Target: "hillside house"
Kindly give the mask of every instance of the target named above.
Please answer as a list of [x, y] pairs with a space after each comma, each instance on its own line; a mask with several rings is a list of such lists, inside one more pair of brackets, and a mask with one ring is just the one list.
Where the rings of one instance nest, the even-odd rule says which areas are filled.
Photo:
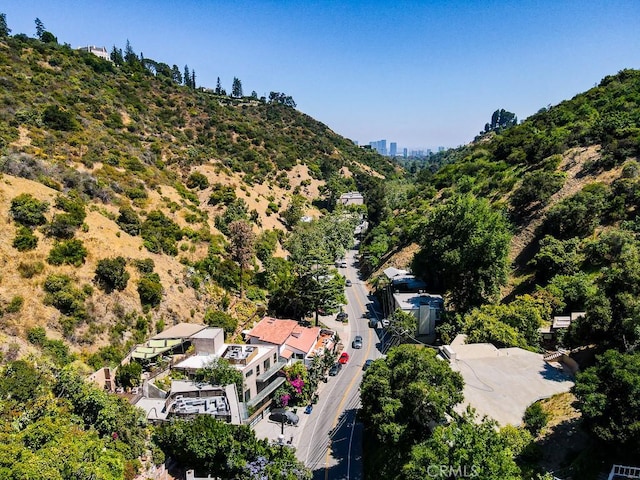
[[416, 317], [418, 326], [417, 331], [417, 335], [431, 335], [435, 333], [436, 322], [440, 321], [444, 306], [443, 296], [424, 293], [393, 293], [394, 310], [399, 309]]
[[313, 358], [318, 355], [323, 355], [325, 351], [333, 348], [335, 341], [335, 332], [317, 327], [303, 327], [297, 321], [288, 319], [277, 319], [270, 317], [265, 317], [250, 330], [245, 332], [247, 342], [252, 345], [268, 345], [275, 346], [280, 356], [288, 362], [302, 361], [309, 367]]
[[85, 46], [77, 48], [77, 50], [91, 53], [103, 59], [111, 62], [111, 59], [109, 53], [105, 47], [100, 47], [89, 45], [90, 46]]
[[339, 200], [339, 204], [346, 206], [353, 205], [364, 205], [364, 198], [362, 194], [358, 192], [348, 192], [341, 194]]
[[244, 385], [243, 391], [238, 393], [240, 399], [250, 407], [256, 407], [269, 400], [271, 394], [284, 382], [284, 378], [276, 375], [287, 362], [279, 356], [276, 346], [269, 345], [256, 345], [228, 344], [224, 342], [224, 330], [210, 327], [199, 332], [192, 337], [195, 354], [174, 365], [173, 369], [184, 372], [188, 377], [193, 377], [197, 371], [205, 367], [216, 358], [223, 358], [236, 368], [242, 372]]

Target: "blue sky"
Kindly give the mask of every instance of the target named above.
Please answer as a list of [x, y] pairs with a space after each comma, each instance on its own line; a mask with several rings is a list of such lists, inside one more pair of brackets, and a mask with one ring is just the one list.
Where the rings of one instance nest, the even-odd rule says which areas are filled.
[[127, 38], [137, 54], [183, 68], [185, 63], [195, 70], [198, 86], [215, 87], [217, 76], [229, 92], [233, 77], [241, 79], [245, 95], [254, 90], [261, 96], [276, 90], [293, 96], [300, 110], [328, 125], [334, 131], [361, 144], [380, 139], [398, 143], [398, 147], [419, 148], [453, 147], [471, 141], [497, 108], [505, 108], [523, 119], [548, 105], [554, 105], [592, 87], [603, 77], [625, 68], [640, 68], [640, 0], [503, 0], [393, 1], [193, 0], [13, 0], [0, 6], [13, 33], [35, 34], [34, 20], [37, 16], [59, 41], [75, 47], [90, 44], [124, 48]]

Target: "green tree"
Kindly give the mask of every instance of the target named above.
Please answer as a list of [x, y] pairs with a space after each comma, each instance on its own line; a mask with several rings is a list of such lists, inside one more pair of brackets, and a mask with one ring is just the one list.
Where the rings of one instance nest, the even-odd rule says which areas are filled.
[[255, 235], [250, 224], [242, 220], [238, 220], [230, 223], [228, 227], [230, 247], [229, 252], [232, 260], [236, 262], [240, 269], [240, 290], [241, 298], [244, 298], [244, 272], [248, 269], [255, 254]]
[[141, 222], [139, 217], [135, 211], [131, 207], [127, 206], [123, 206], [119, 208], [119, 215], [116, 222], [121, 229], [127, 233], [131, 235], [139, 235], [141, 232]]
[[57, 105], [50, 105], [45, 108], [42, 116], [42, 120], [44, 124], [54, 130], [63, 131], [73, 131], [79, 129], [79, 124], [70, 111], [62, 109]]
[[6, 14], [2, 13], [0, 13], [0, 38], [4, 38], [8, 37], [11, 31], [12, 30], [8, 28], [8, 26], [6, 18]]
[[511, 205], [514, 216], [522, 217], [535, 208], [539, 208], [544, 207], [552, 195], [558, 191], [563, 186], [566, 176], [564, 172], [541, 170], [536, 171], [525, 174], [520, 185], [512, 194], [510, 200]]
[[430, 438], [412, 448], [409, 462], [403, 466], [401, 478], [411, 480], [431, 478], [445, 480], [453, 478], [476, 478], [518, 480], [522, 478], [520, 470], [514, 460], [514, 454], [507, 438], [497, 431], [497, 423], [485, 417], [478, 423], [473, 412], [467, 411], [464, 415], [455, 417], [450, 423], [437, 426]]
[[518, 121], [517, 117], [514, 113], [507, 111], [504, 109], [497, 109], [492, 115], [490, 123], [485, 124], [484, 131], [480, 133], [487, 133], [491, 131], [500, 132], [512, 126], [517, 125]]
[[158, 273], [150, 273], [142, 276], [138, 281], [137, 289], [142, 306], [148, 308], [153, 308], [159, 305], [162, 299], [163, 289]]
[[376, 362], [366, 371], [360, 390], [363, 418], [365, 425], [379, 442], [390, 448], [405, 448], [428, 438], [434, 423], [439, 424], [456, 404], [462, 401], [463, 380], [460, 374], [451, 370], [448, 364], [437, 359], [435, 350], [407, 344], [392, 348], [385, 359]]
[[293, 195], [290, 202], [285, 210], [281, 214], [281, 218], [286, 227], [291, 230], [299, 223], [303, 215], [306, 202], [305, 198], [300, 195]]
[[196, 371], [196, 379], [214, 385], [226, 386], [227, 385], [235, 385], [239, 398], [242, 399], [242, 395], [244, 391], [243, 386], [244, 385], [242, 372], [229, 363], [229, 361], [220, 357], [216, 357], [207, 363], [203, 368]]
[[467, 194], [454, 197], [444, 204], [436, 206], [428, 215], [421, 237], [421, 249], [416, 255], [413, 261], [413, 271], [418, 275], [429, 280], [434, 288], [444, 290], [457, 309], [463, 311], [490, 301], [498, 294], [499, 287], [506, 283], [507, 258], [510, 236], [508, 224], [502, 212], [494, 210], [486, 200]]
[[186, 182], [187, 187], [192, 189], [197, 188], [201, 190], [205, 189], [209, 186], [209, 182], [207, 177], [203, 174], [199, 172], [195, 171], [190, 174]]
[[95, 272], [95, 280], [102, 289], [109, 293], [113, 292], [115, 290], [123, 291], [126, 288], [130, 275], [126, 270], [126, 261], [123, 257], [119, 256], [114, 258], [106, 258], [98, 261]]
[[37, 38], [41, 40], [43, 35], [46, 30], [42, 21], [38, 18], [35, 19], [36, 34]]
[[144, 240], [144, 245], [150, 252], [155, 253], [163, 252], [170, 255], [177, 255], [177, 241], [181, 239], [183, 235], [181, 228], [161, 211], [155, 210], [150, 212], [141, 226], [141, 235]]
[[30, 194], [26, 193], [23, 193], [12, 199], [9, 213], [16, 223], [18, 223], [27, 227], [33, 227], [45, 224], [46, 222], [46, 218], [44, 214], [47, 212], [49, 206], [47, 202], [42, 202], [38, 200]]
[[142, 367], [137, 361], [131, 361], [124, 365], [119, 366], [117, 370], [116, 377], [116, 383], [120, 386], [126, 388], [132, 387], [140, 385], [142, 371]]
[[537, 401], [527, 407], [523, 417], [523, 422], [526, 428], [532, 435], [537, 436], [546, 425], [550, 416], [544, 409], [539, 401]]
[[547, 234], [540, 242], [540, 248], [530, 263], [536, 270], [536, 278], [541, 284], [548, 282], [554, 275], [572, 275], [578, 272], [585, 256], [580, 252], [580, 240], [576, 238], [565, 240], [559, 240]]
[[232, 85], [232, 91], [231, 96], [235, 98], [241, 98], [243, 95], [242, 84], [240, 80], [236, 77], [234, 77]]
[[640, 352], [623, 353], [613, 350], [609, 350], [598, 357], [595, 365], [576, 375], [575, 393], [580, 403], [580, 409], [586, 427], [596, 438], [615, 451], [623, 451], [637, 458], [637, 453], [640, 449], [640, 370]]
[[208, 325], [208, 326], [222, 328], [226, 335], [232, 335], [234, 334], [238, 324], [238, 321], [228, 313], [212, 308], [208, 308], [205, 313], [204, 318], [204, 323]]
[[205, 474], [223, 478], [252, 479], [261, 478], [277, 480], [311, 480], [311, 472], [297, 460], [293, 450], [270, 445], [266, 439], [257, 440], [253, 430], [248, 425], [231, 425], [218, 420], [208, 415], [201, 415], [192, 420], [179, 420], [161, 425], [154, 431], [154, 440], [167, 455], [175, 459], [183, 466], [187, 466]]

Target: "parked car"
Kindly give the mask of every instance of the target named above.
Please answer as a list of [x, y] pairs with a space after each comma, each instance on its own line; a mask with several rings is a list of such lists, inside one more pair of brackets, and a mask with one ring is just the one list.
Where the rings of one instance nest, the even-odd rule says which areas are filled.
[[372, 364], [374, 360], [370, 359], [367, 359], [363, 365], [363, 371], [366, 371]]
[[348, 322], [348, 314], [345, 312], [339, 312], [336, 318], [337, 321], [344, 322]]
[[356, 335], [352, 343], [352, 348], [357, 349], [361, 349], [363, 345], [363, 340], [362, 336], [358, 335]]
[[329, 369], [329, 376], [335, 376], [338, 374], [342, 367], [342, 364], [337, 362]]
[[369, 319], [369, 327], [374, 328], [376, 328], [378, 323], [378, 322], [377, 318], [373, 317], [372, 317], [370, 318]]
[[390, 322], [389, 319], [385, 318], [381, 321], [383, 329], [384, 328], [388, 328], [390, 326]]
[[347, 279], [345, 283], [346, 286], [348, 287], [352, 286], [352, 284], [351, 280]]
[[299, 420], [298, 416], [292, 412], [284, 409], [275, 409], [270, 412], [269, 419], [276, 422], [283, 423], [291, 425], [297, 425]]
[[338, 362], [341, 364], [345, 364], [347, 363], [349, 359], [349, 355], [347, 352], [343, 352], [340, 356]]

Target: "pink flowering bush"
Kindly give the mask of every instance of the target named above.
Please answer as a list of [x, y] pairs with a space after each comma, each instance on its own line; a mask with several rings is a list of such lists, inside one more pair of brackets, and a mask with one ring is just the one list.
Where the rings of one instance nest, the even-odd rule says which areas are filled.
[[288, 381], [295, 390], [297, 394], [301, 394], [304, 386], [304, 381], [299, 377], [294, 378], [296, 379], [290, 380]]

